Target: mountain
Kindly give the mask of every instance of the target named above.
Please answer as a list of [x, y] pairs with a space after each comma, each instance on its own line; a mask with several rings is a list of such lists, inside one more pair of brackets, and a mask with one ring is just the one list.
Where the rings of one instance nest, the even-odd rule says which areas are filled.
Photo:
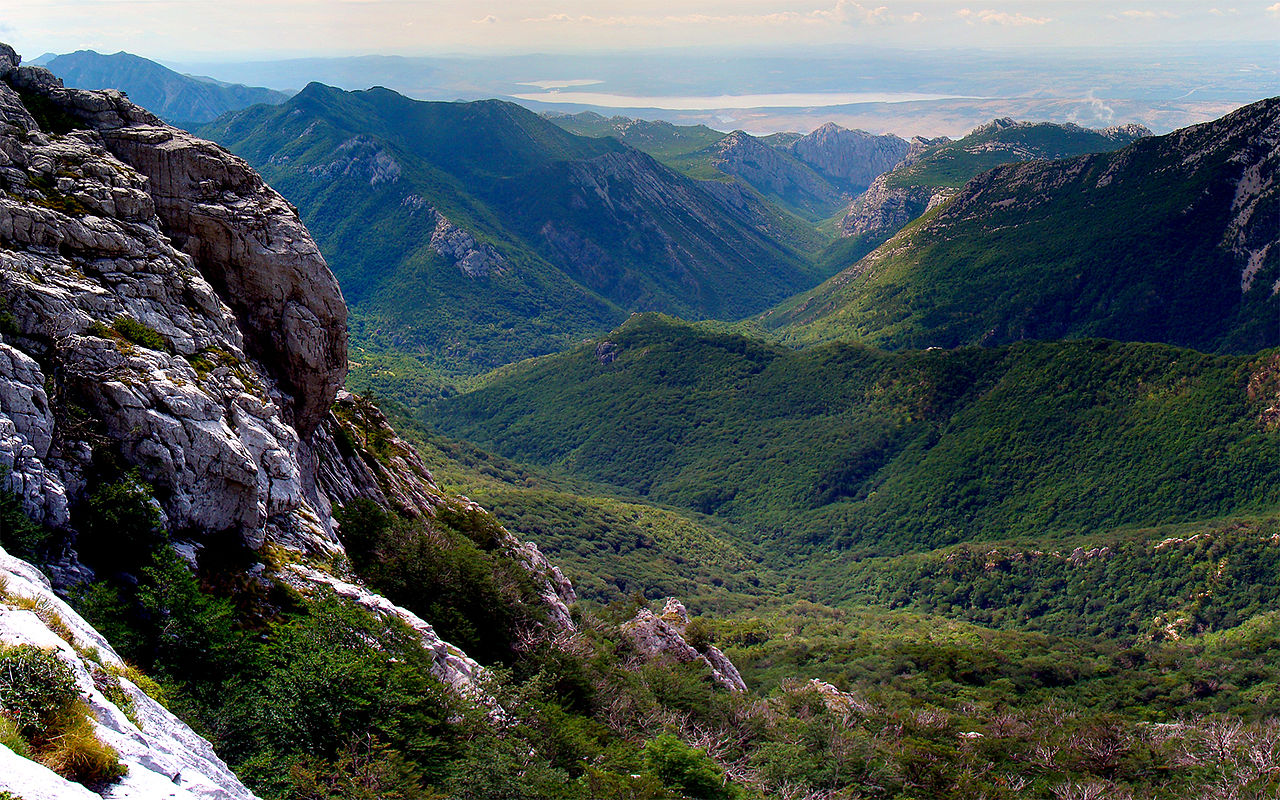
[[1152, 133], [1144, 127], [1131, 125], [1097, 130], [1086, 129], [1070, 124], [1017, 122], [1008, 118], [1001, 118], [979, 127], [960, 140], [913, 138], [899, 165], [868, 181], [869, 187], [850, 207], [840, 225], [841, 234], [854, 240], [844, 245], [846, 253], [857, 249], [859, 258], [881, 244], [931, 206], [952, 195], [969, 180], [993, 167], [1012, 162], [1042, 159], [1057, 159], [1118, 149]]
[[1002, 166], [971, 179], [954, 197], [818, 288], [764, 315], [762, 324], [800, 342], [844, 338], [890, 347], [952, 347], [968, 344], [996, 344], [1023, 339], [1103, 337], [1132, 341], [1160, 341], [1205, 351], [1247, 353], [1279, 344], [1277, 282], [1280, 278], [1280, 250], [1274, 247], [1280, 101], [1272, 99], [1250, 105], [1221, 119], [1162, 136], [1143, 138], [1119, 151]]
[[754, 197], [725, 198], [616, 140], [576, 136], [516, 105], [502, 102], [434, 103], [414, 101], [384, 89], [350, 93], [313, 83], [281, 107], [259, 106], [232, 114], [200, 130], [257, 166], [299, 208], [334, 267], [357, 316], [392, 337], [400, 350], [431, 353], [456, 370], [473, 371], [559, 348], [619, 322], [626, 309], [659, 309], [694, 317], [743, 315], [817, 283], [822, 276], [792, 244], [797, 239]]
[[664, 121], [651, 121], [619, 116], [608, 117], [588, 111], [575, 114], [544, 114], [549, 121], [575, 134], [591, 137], [612, 137], [695, 179], [708, 180], [724, 179], [722, 175], [713, 169], [704, 158], [692, 155], [724, 139], [724, 133], [702, 125], [680, 126]]
[[714, 168], [721, 172], [738, 178], [761, 193], [765, 198], [805, 218], [817, 221], [830, 216], [847, 201], [847, 195], [839, 186], [820, 175], [803, 162], [785, 151], [776, 149], [741, 131], [735, 131], [704, 150]]
[[957, 542], [1104, 531], [1124, 525], [1152, 525], [1275, 508], [1280, 465], [1273, 458], [1276, 353], [1222, 358], [1160, 344], [1127, 344], [1094, 340], [893, 353], [843, 342], [798, 350], [643, 314], [608, 336], [571, 351], [503, 368], [472, 391], [435, 403], [428, 419], [441, 430], [514, 459], [630, 490], [645, 499], [713, 515], [769, 536], [774, 554], [784, 559], [811, 544], [823, 550], [836, 547], [867, 556], [926, 550]]
[[225, 113], [260, 103], [279, 104], [289, 98], [287, 93], [264, 88], [239, 85], [181, 74], [150, 60], [124, 52], [107, 55], [88, 50], [48, 57], [41, 64], [63, 80], [67, 86], [85, 89], [117, 89], [126, 93], [134, 102], [174, 125], [181, 127], [190, 127], [210, 121]]

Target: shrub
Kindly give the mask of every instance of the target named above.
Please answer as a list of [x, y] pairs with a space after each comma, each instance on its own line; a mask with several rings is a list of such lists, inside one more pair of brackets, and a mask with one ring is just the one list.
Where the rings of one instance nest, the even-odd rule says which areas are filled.
[[646, 766], [662, 780], [665, 785], [686, 795], [701, 800], [730, 800], [736, 796], [731, 786], [726, 784], [721, 771], [705, 752], [690, 746], [671, 734], [662, 734], [646, 744], [644, 750]]
[[[0, 489], [0, 546], [13, 556], [29, 561], [39, 556], [51, 535], [49, 530], [31, 520], [23, 509], [21, 500], [15, 493]], [[0, 474], [0, 480], [7, 476]]]
[[101, 484], [91, 491], [78, 511], [81, 553], [96, 569], [111, 572], [132, 570], [158, 549], [166, 537], [160, 523], [160, 511], [152, 500], [152, 487], [141, 480], [137, 472], [130, 472], [119, 480]]
[[15, 724], [20, 734], [28, 740], [41, 735], [70, 709], [79, 697], [71, 670], [53, 651], [23, 644], [15, 646], [0, 646], [0, 713]]
[[156, 330], [128, 316], [120, 315], [113, 320], [112, 327], [121, 337], [134, 344], [153, 350], [167, 350], [167, 343], [164, 337]]

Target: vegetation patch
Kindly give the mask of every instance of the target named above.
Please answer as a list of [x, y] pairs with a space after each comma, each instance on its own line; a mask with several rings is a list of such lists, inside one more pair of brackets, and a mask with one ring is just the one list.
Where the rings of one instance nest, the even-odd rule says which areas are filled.
[[94, 788], [120, 779], [127, 770], [114, 750], [97, 738], [90, 720], [91, 712], [78, 693], [71, 670], [54, 652], [29, 645], [0, 646], [0, 716], [6, 719], [10, 725], [0, 727], [0, 735], [18, 745], [30, 757], [66, 778]]

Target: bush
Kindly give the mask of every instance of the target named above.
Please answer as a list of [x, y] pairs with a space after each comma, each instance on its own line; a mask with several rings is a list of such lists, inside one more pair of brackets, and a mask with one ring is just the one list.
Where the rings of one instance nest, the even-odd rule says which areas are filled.
[[[29, 561], [38, 557], [44, 549], [50, 535], [50, 531], [29, 518], [23, 508], [21, 499], [12, 492], [0, 489], [0, 546], [13, 556]], [[6, 476], [0, 473], [0, 481]]]
[[15, 646], [0, 646], [0, 713], [14, 723], [21, 735], [28, 740], [41, 735], [56, 723], [73, 705], [79, 697], [71, 670], [53, 651], [23, 644]]
[[160, 522], [160, 511], [152, 499], [153, 489], [135, 472], [130, 472], [118, 480], [102, 483], [92, 490], [77, 511], [81, 555], [98, 570], [107, 572], [130, 571], [146, 561], [167, 538]]
[[662, 734], [646, 744], [644, 750], [646, 766], [661, 779], [666, 786], [698, 800], [730, 800], [737, 795], [731, 786], [726, 784], [722, 771], [703, 751], [689, 746], [672, 734]]
[[122, 315], [115, 318], [112, 323], [112, 328], [129, 342], [153, 350], [166, 350], [168, 346], [163, 336], [156, 330], [128, 316]]

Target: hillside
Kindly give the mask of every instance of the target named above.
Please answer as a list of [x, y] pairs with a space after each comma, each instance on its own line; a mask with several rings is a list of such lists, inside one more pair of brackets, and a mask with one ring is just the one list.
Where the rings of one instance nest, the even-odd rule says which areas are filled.
[[857, 345], [833, 344], [796, 350], [646, 315], [592, 344], [498, 371], [481, 388], [434, 404], [428, 416], [440, 429], [512, 458], [628, 489], [647, 499], [721, 517], [766, 538], [775, 557], [813, 547], [847, 549], [861, 555], [897, 554], [965, 541], [1089, 533], [1126, 525], [1153, 525], [1274, 507], [1280, 468], [1273, 456], [1280, 430], [1274, 423], [1276, 354], [1222, 358], [1161, 345], [1084, 341], [894, 354]]
[[998, 167], [970, 181], [956, 196], [817, 289], [785, 303], [761, 318], [764, 325], [798, 341], [852, 339], [887, 347], [990, 345], [1025, 339], [1101, 337], [1132, 341], [1161, 341], [1206, 351], [1247, 353], [1279, 344], [1277, 282], [1280, 278], [1280, 252], [1274, 246], [1280, 100], [1257, 102], [1221, 119], [1164, 136], [1144, 138], [1120, 151]]
[[1058, 159], [1093, 153], [1114, 151], [1152, 133], [1141, 126], [1123, 126], [1101, 130], [1088, 129], [1068, 124], [1018, 122], [1004, 117], [981, 126], [959, 140], [914, 138], [901, 163], [868, 181], [869, 188], [851, 204], [839, 226], [842, 235], [853, 240], [843, 245], [847, 252], [857, 252], [856, 260], [884, 242], [929, 207], [952, 195], [971, 179], [1001, 164], [1040, 159]]
[[660, 309], [692, 317], [739, 316], [815, 284], [821, 277], [754, 199], [727, 200], [615, 140], [575, 136], [516, 105], [495, 101], [456, 104], [417, 102], [383, 89], [349, 93], [314, 84], [280, 107], [256, 107], [226, 117], [201, 130], [257, 166], [300, 210], [333, 265], [357, 316], [391, 337], [391, 346], [402, 352], [425, 353], [450, 370], [471, 372], [559, 348], [619, 322], [625, 309]]
[[57, 55], [44, 62], [44, 66], [64, 81], [66, 86], [92, 90], [117, 89], [126, 93], [132, 101], [178, 127], [190, 127], [211, 121], [225, 113], [260, 103], [279, 104], [288, 98], [289, 94], [269, 89], [232, 84], [181, 74], [147, 59], [124, 52], [106, 55], [89, 50], [82, 50], [74, 53]]

